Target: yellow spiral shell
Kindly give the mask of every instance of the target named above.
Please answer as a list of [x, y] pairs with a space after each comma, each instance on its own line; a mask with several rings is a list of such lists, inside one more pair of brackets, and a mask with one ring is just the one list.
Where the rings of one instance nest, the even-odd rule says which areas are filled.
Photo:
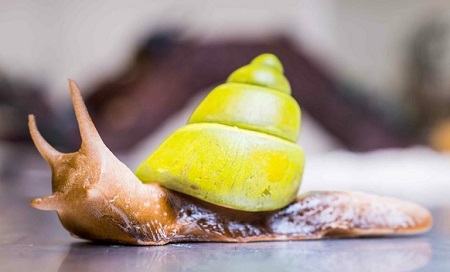
[[159, 182], [164, 187], [184, 193], [214, 204], [235, 209], [249, 211], [265, 211], [279, 209], [290, 203], [296, 197], [300, 184], [304, 166], [304, 155], [302, 149], [296, 144], [300, 128], [300, 109], [297, 103], [290, 95], [291, 91], [289, 83], [283, 75], [283, 67], [277, 57], [271, 54], [263, 54], [254, 59], [251, 63], [233, 72], [225, 83], [213, 89], [194, 111], [187, 124], [173, 133], [137, 168], [136, 175], [144, 182]]

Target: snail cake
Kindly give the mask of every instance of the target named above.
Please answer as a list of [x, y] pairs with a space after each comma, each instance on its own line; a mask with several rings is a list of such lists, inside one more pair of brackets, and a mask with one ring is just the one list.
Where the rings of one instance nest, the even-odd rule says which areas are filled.
[[158, 182], [167, 188], [184, 193], [217, 205], [245, 211], [267, 211], [279, 209], [291, 203], [295, 198], [299, 188], [304, 166], [304, 155], [302, 149], [296, 144], [300, 128], [300, 107], [292, 97], [289, 83], [283, 74], [283, 67], [275, 55], [265, 54], [256, 58], [249, 64], [233, 72], [225, 83], [213, 89], [194, 111], [187, 124], [170, 135], [153, 154], [140, 165], [136, 173], [138, 178], [145, 182]]
[[311, 192], [297, 195], [304, 167], [304, 153], [296, 143], [300, 127], [300, 107], [291, 96], [289, 83], [283, 74], [283, 66], [273, 54], [263, 54], [230, 75], [226, 83], [217, 87], [202, 101], [185, 126], [171, 134], [155, 152], [142, 162], [135, 174], [114, 156], [104, 144], [89, 115], [75, 82], [69, 79], [69, 86], [82, 141], [80, 150], [73, 153], [62, 153], [53, 148], [39, 133], [34, 116], [29, 115], [29, 129], [35, 145], [52, 170], [52, 195], [31, 200], [31, 206], [43, 210], [56, 210], [63, 226], [74, 236], [89, 240], [119, 244], [146, 245], [161, 245], [173, 242], [191, 241], [236, 242], [317, 239], [328, 237], [343, 237], [415, 234], [425, 232], [431, 227], [432, 218], [428, 210], [415, 203], [357, 192]]

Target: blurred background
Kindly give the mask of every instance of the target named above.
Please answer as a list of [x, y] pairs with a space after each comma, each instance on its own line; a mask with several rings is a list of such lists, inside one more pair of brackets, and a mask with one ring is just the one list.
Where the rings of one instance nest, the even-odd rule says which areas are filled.
[[[43, 135], [62, 151], [75, 151], [80, 143], [68, 92], [67, 77], [78, 82], [92, 117], [107, 145], [133, 169], [171, 132], [185, 123], [193, 109], [211, 88], [223, 82], [230, 73], [261, 53], [269, 52], [277, 55], [283, 63], [295, 97], [302, 108], [302, 129], [300, 143], [305, 150], [307, 161], [302, 190], [319, 189], [360, 190], [418, 201], [428, 206], [450, 205], [445, 193], [450, 187], [450, 4], [447, 0], [410, 0], [384, 1], [350, 0], [207, 1], [193, 0], [183, 3], [176, 1], [100, 1], [96, 0], [62, 1], [0, 0], [0, 170], [3, 177], [12, 176], [23, 170], [49, 171], [30, 142], [26, 118], [29, 113], [35, 114]], [[9, 179], [1, 178], [0, 183], [4, 183]]]

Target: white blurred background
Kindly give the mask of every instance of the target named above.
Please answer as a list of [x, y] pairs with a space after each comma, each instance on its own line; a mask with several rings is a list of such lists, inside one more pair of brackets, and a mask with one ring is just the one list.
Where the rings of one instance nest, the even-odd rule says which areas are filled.
[[100, 77], [118, 69], [130, 58], [130, 48], [135, 47], [142, 37], [153, 29], [166, 26], [184, 26], [184, 35], [208, 39], [242, 36], [259, 37], [279, 31], [286, 32], [320, 61], [328, 64], [330, 68], [343, 76], [362, 83], [381, 96], [397, 99], [405, 88], [405, 62], [408, 55], [407, 48], [418, 29], [433, 18], [450, 18], [450, 2], [445, 0], [422, 1], [418, 0], [375, 1], [363, 0], [320, 0], [316, 1], [298, 0], [260, 1], [256, 0], [246, 1], [235, 0], [219, 1], [194, 0], [187, 2], [158, 0], [148, 1], [102, 1], [96, 0], [62, 1], [0, 0], [0, 66], [9, 73], [19, 75], [27, 74], [48, 84], [56, 100], [66, 99], [66, 78], [71, 77], [77, 79], [81, 85], [88, 85]]

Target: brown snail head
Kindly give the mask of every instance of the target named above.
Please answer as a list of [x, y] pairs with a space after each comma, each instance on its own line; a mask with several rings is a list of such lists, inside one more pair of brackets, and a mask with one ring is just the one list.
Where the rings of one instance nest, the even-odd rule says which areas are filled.
[[160, 228], [160, 232], [149, 232], [145, 234], [151, 236], [143, 239], [152, 239], [157, 243], [170, 235], [164, 231], [171, 228], [173, 217], [168, 208], [166, 191], [162, 189], [156, 184], [143, 185], [136, 177], [131, 170], [118, 160], [104, 144], [90, 118], [79, 91], [78, 87], [74, 81], [69, 80], [72, 100], [82, 140], [81, 148], [77, 152], [64, 154], [56, 150], [42, 137], [37, 128], [34, 116], [29, 115], [29, 127], [32, 138], [38, 150], [51, 167], [52, 173], [52, 195], [32, 200], [31, 205], [37, 209], [46, 210], [56, 210], [63, 226], [74, 235], [94, 240], [114, 240], [124, 242], [128, 242], [131, 233], [138, 231], [135, 227], [140, 224], [149, 228]]

